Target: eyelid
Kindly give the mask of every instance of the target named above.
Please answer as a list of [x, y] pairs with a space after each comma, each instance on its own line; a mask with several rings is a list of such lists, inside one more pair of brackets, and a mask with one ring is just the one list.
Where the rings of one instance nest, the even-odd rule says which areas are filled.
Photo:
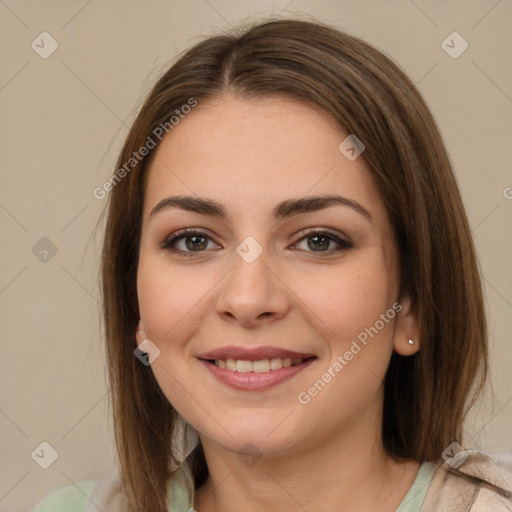
[[316, 234], [327, 234], [339, 239], [343, 242], [353, 245], [352, 239], [342, 232], [340, 232], [331, 228], [323, 227], [313, 227], [311, 228], [304, 228], [294, 235], [299, 237], [297, 241], [301, 240], [305, 237], [310, 236]]

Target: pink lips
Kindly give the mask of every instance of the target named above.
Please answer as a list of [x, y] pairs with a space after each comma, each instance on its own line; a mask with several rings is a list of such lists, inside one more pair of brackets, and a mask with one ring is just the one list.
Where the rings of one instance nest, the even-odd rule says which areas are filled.
[[[248, 391], [252, 390], [257, 391], [267, 389], [290, 379], [312, 364], [316, 358], [313, 354], [302, 353], [281, 349], [274, 347], [262, 347], [255, 349], [249, 349], [233, 347], [224, 347], [196, 356], [201, 362], [213, 375], [218, 380], [222, 383], [234, 389]], [[281, 358], [302, 359], [302, 363], [297, 365], [261, 373], [232, 371], [216, 366], [212, 361], [219, 360], [225, 360], [229, 359], [253, 361], [274, 358]]]

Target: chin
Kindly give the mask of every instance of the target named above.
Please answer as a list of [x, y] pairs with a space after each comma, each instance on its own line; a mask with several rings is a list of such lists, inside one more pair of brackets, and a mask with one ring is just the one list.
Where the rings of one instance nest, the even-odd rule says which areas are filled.
[[285, 419], [291, 411], [287, 411], [277, 414], [246, 413], [237, 419], [226, 417], [229, 428], [225, 430], [217, 425], [214, 431], [206, 431], [200, 429], [203, 433], [201, 437], [205, 436], [216, 444], [234, 453], [252, 452], [261, 455], [276, 456], [302, 442], [306, 434], [303, 428], [298, 425], [292, 425]]

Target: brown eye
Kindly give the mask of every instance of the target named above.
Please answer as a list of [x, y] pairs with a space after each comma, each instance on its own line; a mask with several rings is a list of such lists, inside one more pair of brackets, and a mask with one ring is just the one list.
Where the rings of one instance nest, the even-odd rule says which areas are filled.
[[328, 237], [319, 235], [315, 235], [315, 236], [307, 238], [308, 242], [308, 247], [313, 250], [317, 250], [324, 251], [328, 250], [330, 242], [333, 240]]
[[188, 250], [193, 251], [205, 249], [208, 243], [207, 242], [207, 238], [202, 236], [188, 236], [183, 238], [185, 241], [185, 245]]
[[[160, 245], [161, 248], [177, 252], [185, 253], [202, 252], [208, 248], [209, 241], [210, 242], [214, 243], [212, 239], [204, 233], [190, 230], [190, 231], [181, 232], [173, 235], [164, 240]], [[218, 248], [220, 247], [216, 244], [213, 244]]]
[[353, 247], [352, 243], [328, 231], [314, 231], [302, 237], [297, 245], [306, 241], [306, 248], [299, 248], [302, 250], [318, 253], [330, 253], [337, 252], [349, 249]]

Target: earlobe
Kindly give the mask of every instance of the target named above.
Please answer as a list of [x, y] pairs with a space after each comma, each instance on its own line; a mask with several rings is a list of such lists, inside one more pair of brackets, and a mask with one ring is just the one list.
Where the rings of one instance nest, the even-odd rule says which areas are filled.
[[146, 338], [144, 328], [142, 321], [143, 320], [139, 320], [136, 330], [136, 336], [137, 344], [139, 344]]
[[400, 302], [402, 308], [398, 314], [396, 322], [394, 338], [394, 350], [401, 355], [408, 356], [415, 354], [420, 350], [419, 322], [418, 319], [417, 310], [413, 305], [409, 296], [404, 296]]

